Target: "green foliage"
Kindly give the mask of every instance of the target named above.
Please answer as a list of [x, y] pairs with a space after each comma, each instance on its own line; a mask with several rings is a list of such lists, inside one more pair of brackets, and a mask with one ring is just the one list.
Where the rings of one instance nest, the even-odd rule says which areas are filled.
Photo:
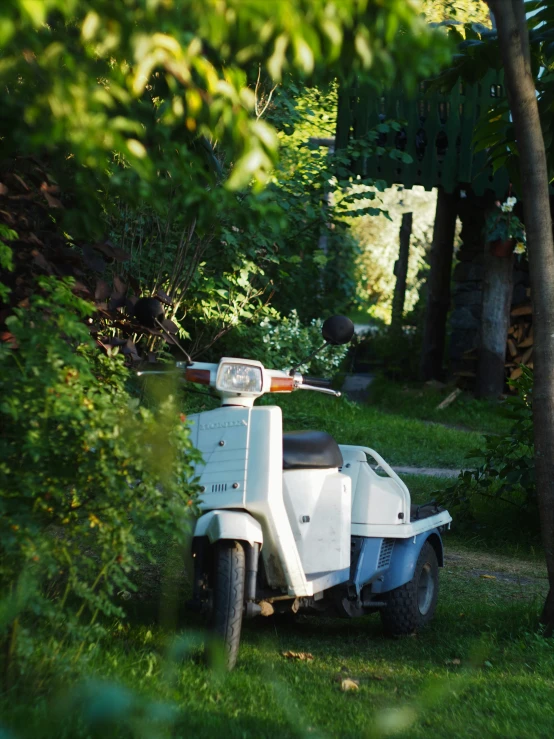
[[[256, 356], [266, 367], [288, 370], [310, 355], [324, 344], [321, 332], [323, 321], [319, 319], [312, 319], [309, 324], [302, 324], [296, 311], [292, 311], [290, 315], [279, 321], [273, 321], [268, 318], [262, 320], [258, 327], [260, 352]], [[329, 378], [336, 374], [348, 350], [347, 346], [328, 346], [317, 356], [301, 365], [298, 369], [300, 373], [317, 375]]]
[[[361, 3], [349, 0], [338, 7], [330, 0], [284, 0], [277, 7], [251, 0], [132, 1], [114, 4], [101, 0], [49, 0], [45, 3], [11, 0], [0, 9], [0, 78], [5, 94], [0, 156], [9, 163], [15, 155], [47, 162], [49, 186], [60, 185], [60, 199], [50, 213], [73, 245], [105, 238], [107, 229], [117, 246], [131, 252], [126, 278], [138, 278], [138, 288], [146, 294], [164, 290], [172, 300], [170, 315], [186, 338], [192, 338], [191, 354], [199, 354], [238, 322], [262, 316], [270, 295], [281, 313], [297, 308], [304, 320], [343, 308], [355, 290], [352, 266], [357, 245], [348, 235], [343, 215], [357, 205], [343, 156], [362, 156], [364, 147], [330, 159], [323, 150], [307, 151], [297, 121], [313, 115], [312, 98], [320, 96], [321, 117], [332, 135], [334, 115], [333, 83], [336, 77], [389, 80], [397, 76], [413, 87], [418, 73], [436, 69], [449, 53], [444, 32], [429, 28], [411, 5], [401, 1]], [[308, 96], [306, 83], [332, 92]], [[325, 199], [333, 187], [339, 195], [331, 207]], [[318, 249], [319, 238], [327, 233], [328, 249]], [[287, 150], [276, 168], [279, 142]], [[296, 78], [290, 91], [286, 89], [292, 74]]]
[[469, 521], [479, 520], [488, 522], [492, 519], [517, 528], [525, 525], [536, 531], [538, 526], [537, 494], [535, 478], [532, 406], [533, 373], [523, 365], [521, 377], [511, 383], [517, 391], [517, 395], [509, 400], [512, 413], [512, 424], [508, 432], [486, 435], [484, 447], [472, 450], [468, 455], [468, 459], [479, 459], [479, 464], [476, 468], [463, 471], [455, 485], [445, 490], [441, 498], [448, 506], [458, 512], [459, 517]]
[[526, 236], [525, 227], [519, 218], [512, 211], [517, 198], [507, 198], [507, 201], [501, 205], [498, 200], [495, 206], [488, 215], [485, 224], [485, 238], [487, 242], [493, 242], [497, 240], [505, 241], [511, 239], [515, 240], [523, 245], [526, 243]]
[[355, 258], [358, 246], [344, 217], [356, 203], [352, 199], [351, 184], [347, 177], [336, 177], [346, 153], [332, 154], [327, 147], [311, 141], [311, 137], [329, 137], [333, 136], [337, 100], [336, 85], [303, 91], [290, 80], [276, 95], [275, 109], [268, 112], [269, 118], [278, 129], [281, 157], [273, 178], [267, 189], [267, 196], [275, 205], [275, 212], [272, 219], [256, 222], [253, 238], [265, 247], [267, 276], [273, 292], [272, 305], [285, 316], [296, 310], [304, 321], [345, 310], [355, 293]]
[[404, 326], [400, 336], [391, 335], [389, 326], [382, 326], [375, 328], [371, 328], [359, 338], [356, 348], [356, 365], [363, 368], [367, 366], [372, 368], [376, 366], [381, 368], [387, 378], [398, 381], [405, 380], [417, 380], [419, 373], [419, 366], [422, 342], [422, 336], [421, 325], [415, 326]]
[[422, 9], [428, 22], [438, 23], [453, 20], [459, 23], [480, 23], [486, 25], [490, 25], [490, 19], [488, 7], [485, 0], [421, 0]]
[[[296, 309], [304, 321], [345, 310], [351, 302], [356, 290], [355, 264], [358, 251], [358, 243], [346, 218], [365, 212], [347, 177], [336, 180], [337, 171], [352, 151], [331, 155], [326, 147], [308, 144], [311, 136], [332, 135], [336, 111], [336, 85], [304, 91], [290, 79], [275, 92], [267, 112], [268, 119], [278, 130], [282, 157], [263, 193], [250, 189], [233, 196], [228, 208], [212, 213], [210, 226], [198, 224], [176, 198], [170, 201], [161, 215], [150, 208], [132, 210], [121, 205], [119, 213], [110, 222], [112, 240], [131, 253], [126, 269], [127, 277], [138, 276], [142, 291], [154, 294], [160, 289], [172, 297], [170, 316], [180, 328], [182, 337], [192, 339], [188, 349], [193, 356], [209, 347], [225, 333], [242, 322], [258, 321], [268, 313], [267, 303], [286, 316]], [[258, 99], [265, 99], [266, 93], [257, 91]]]
[[[13, 271], [14, 267], [13, 262], [13, 255], [12, 250], [8, 244], [3, 240], [10, 241], [17, 238], [17, 233], [0, 223], [0, 269], [9, 271]], [[10, 290], [7, 286], [0, 282], [0, 301], [6, 301], [8, 298]]]
[[84, 648], [103, 634], [98, 616], [123, 616], [121, 594], [134, 589], [133, 576], [140, 555], [147, 555], [152, 541], [182, 542], [188, 527], [190, 507], [194, 502], [195, 487], [190, 483], [196, 453], [192, 450], [184, 417], [180, 417], [174, 394], [161, 393], [152, 411], [131, 397], [126, 388], [127, 372], [118, 358], [102, 357], [93, 346], [83, 320], [91, 314], [91, 305], [72, 295], [70, 281], [40, 278], [40, 292], [32, 298], [29, 310], [17, 309], [7, 322], [17, 348], [0, 348], [3, 369], [0, 379], [0, 589], [2, 605], [0, 636], [10, 672], [14, 661], [22, 670], [40, 640], [46, 639], [45, 663], [56, 657], [65, 641], [79, 640]]
[[[391, 326], [374, 320], [375, 306], [371, 306], [364, 320], [363, 313], [358, 320], [362, 322], [367, 321], [368, 317], [371, 322], [366, 331], [358, 335], [354, 349], [354, 365], [361, 371], [373, 370], [376, 366], [382, 369], [383, 374], [389, 379], [399, 381], [416, 381], [420, 375], [420, 361], [425, 313], [425, 294], [423, 290], [417, 297], [417, 301], [413, 308], [404, 315], [400, 332], [391, 332]], [[424, 282], [421, 275], [425, 273], [421, 269], [418, 275], [418, 282]]]
[[[324, 342], [321, 333], [322, 319], [301, 320], [297, 311], [293, 310], [289, 316], [282, 316], [274, 310], [257, 323], [239, 325], [231, 332], [214, 346], [204, 359], [208, 361], [218, 361], [221, 356], [229, 356], [249, 358], [259, 360], [268, 368], [287, 370], [295, 366], [322, 346]], [[317, 356], [301, 365], [297, 370], [302, 373], [329, 378], [336, 376], [349, 348], [345, 346], [327, 346]]]
[[0, 80], [5, 91], [3, 112], [4, 130], [0, 145], [1, 157], [49, 151], [54, 179], [71, 183], [71, 191], [79, 207], [66, 212], [67, 225], [81, 234], [98, 232], [98, 201], [109, 207], [118, 194], [129, 204], [145, 201], [162, 208], [170, 193], [178, 189], [182, 209], [204, 208], [195, 216], [207, 225], [215, 209], [226, 208], [227, 194], [214, 187], [222, 170], [215, 157], [213, 143], [228, 163], [227, 190], [241, 190], [254, 181], [259, 187], [268, 181], [276, 158], [277, 142], [274, 130], [254, 114], [256, 100], [245, 73], [261, 63], [271, 79], [278, 82], [286, 69], [328, 80], [337, 75], [367, 74], [390, 80], [396, 73], [413, 86], [419, 71], [433, 69], [448, 58], [448, 46], [444, 33], [428, 28], [411, 5], [399, 0], [358, 4], [357, 0], [345, 0], [338, 9], [332, 0], [284, 0], [277, 5], [249, 0], [188, 0], [184, 3], [138, 0], [118, 4], [103, 0], [49, 0], [45, 2], [10, 0], [0, 9]]
[[[529, 46], [532, 72], [537, 92], [538, 107], [541, 120], [550, 181], [554, 176], [554, 133], [551, 125], [554, 97], [554, 0], [526, 0], [525, 9], [529, 34]], [[457, 53], [452, 56], [453, 64], [441, 72], [435, 83], [437, 87], [448, 90], [461, 80], [472, 84], [478, 82], [490, 69], [501, 70], [502, 59], [496, 30], [477, 22], [474, 17], [463, 26], [449, 24], [448, 33], [451, 39], [458, 47]], [[482, 110], [473, 138], [476, 153], [485, 150], [494, 171], [505, 166], [517, 191], [524, 196], [520, 180], [518, 159], [519, 153], [508, 101], [505, 95], [491, 99], [490, 105]]]
[[[366, 215], [349, 221], [354, 237], [360, 242], [360, 250], [356, 258], [356, 294], [359, 302], [371, 317], [389, 321], [396, 278], [393, 267], [398, 256], [400, 227], [403, 213], [410, 212], [414, 213], [409, 255], [405, 312], [409, 313], [417, 304], [422, 285], [427, 254], [430, 248], [436, 204], [436, 193], [424, 191], [420, 186], [409, 190], [390, 188], [381, 193], [366, 193], [364, 197], [373, 196], [372, 202], [384, 210], [377, 216]], [[365, 322], [360, 315], [359, 322]]]

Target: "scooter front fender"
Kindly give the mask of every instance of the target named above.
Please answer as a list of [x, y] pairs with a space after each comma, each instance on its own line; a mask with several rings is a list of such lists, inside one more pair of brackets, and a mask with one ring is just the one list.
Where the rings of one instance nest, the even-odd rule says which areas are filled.
[[215, 510], [204, 514], [197, 521], [193, 537], [208, 537], [211, 544], [221, 540], [245, 541], [252, 545], [256, 544], [263, 545], [263, 539], [262, 527], [251, 515], [243, 511], [223, 510]]

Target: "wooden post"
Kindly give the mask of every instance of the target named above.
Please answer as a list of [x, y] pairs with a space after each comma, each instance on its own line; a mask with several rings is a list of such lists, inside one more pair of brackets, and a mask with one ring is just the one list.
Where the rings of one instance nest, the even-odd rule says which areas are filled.
[[403, 313], [404, 307], [406, 288], [409, 256], [409, 251], [413, 213], [403, 213], [402, 222], [399, 234], [400, 238], [399, 255], [398, 259], [395, 264], [395, 269], [396, 283], [393, 298], [390, 331], [391, 335], [399, 335], [402, 330]]
[[489, 246], [485, 245], [483, 293], [480, 348], [476, 386], [476, 393], [478, 397], [498, 398], [503, 393], [505, 378], [505, 361], [507, 334], [509, 326], [513, 281], [513, 254], [509, 257], [498, 257], [491, 254]]
[[440, 187], [438, 191], [432, 245], [430, 255], [430, 269], [427, 281], [427, 298], [421, 364], [421, 376], [423, 380], [437, 379], [442, 381], [447, 318], [451, 299], [450, 288], [454, 241], [457, 213], [457, 195], [447, 194]]

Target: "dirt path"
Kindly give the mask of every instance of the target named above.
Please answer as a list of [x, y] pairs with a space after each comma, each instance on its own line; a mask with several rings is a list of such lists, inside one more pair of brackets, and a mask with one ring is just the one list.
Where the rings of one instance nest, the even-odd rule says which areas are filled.
[[352, 374], [348, 374], [345, 376], [343, 385], [341, 389], [344, 394], [350, 399], [355, 401], [362, 402], [366, 400], [369, 388], [374, 378], [374, 375], [370, 373], [356, 373]]
[[548, 582], [545, 564], [542, 560], [535, 560], [528, 557], [520, 558], [501, 554], [450, 546], [445, 540], [445, 574], [448, 578], [461, 579], [466, 581], [478, 579], [482, 581], [490, 596], [503, 598], [518, 599], [532, 599], [536, 597], [543, 598], [548, 590]]
[[[457, 478], [461, 471], [462, 470], [447, 468], [433, 468], [427, 467], [421, 468], [406, 466], [398, 466], [392, 465], [392, 469], [400, 476], [405, 475], [419, 475], [443, 478]], [[370, 467], [374, 470], [380, 470], [379, 466], [371, 463]]]

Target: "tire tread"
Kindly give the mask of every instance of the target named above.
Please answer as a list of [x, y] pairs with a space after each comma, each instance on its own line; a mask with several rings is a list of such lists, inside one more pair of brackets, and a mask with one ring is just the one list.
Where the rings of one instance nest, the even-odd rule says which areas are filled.
[[218, 543], [216, 551], [215, 564], [214, 621], [214, 633], [223, 640], [226, 658], [227, 669], [232, 669], [236, 662], [239, 649], [244, 603], [245, 559], [244, 549], [241, 542], [223, 541]]
[[417, 561], [413, 579], [407, 583], [389, 592], [386, 607], [381, 610], [381, 619], [385, 633], [390, 636], [401, 636], [413, 634], [426, 626], [432, 620], [436, 606], [438, 594], [438, 575], [436, 580], [434, 597], [428, 613], [422, 616], [419, 611], [417, 603], [418, 599], [417, 583], [420, 572], [426, 562], [430, 562], [434, 572], [438, 572], [438, 564], [435, 551], [430, 543], [426, 542], [422, 548]]

